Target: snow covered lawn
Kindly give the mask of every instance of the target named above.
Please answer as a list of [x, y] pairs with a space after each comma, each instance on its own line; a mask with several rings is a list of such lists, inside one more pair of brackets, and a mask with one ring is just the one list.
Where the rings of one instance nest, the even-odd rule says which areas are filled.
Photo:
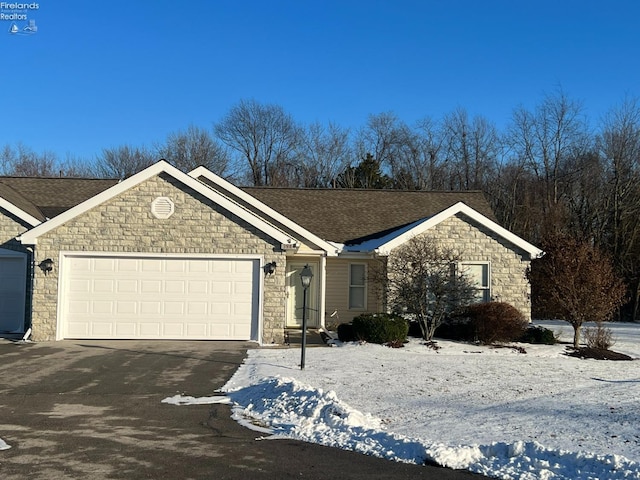
[[[505, 479], [640, 479], [640, 362], [581, 360], [563, 355], [565, 345], [546, 346], [522, 344], [527, 354], [508, 348], [495, 348], [445, 341], [438, 342], [442, 348], [436, 352], [413, 339], [405, 348], [396, 349], [370, 344], [345, 344], [335, 348], [307, 348], [305, 371], [299, 370], [300, 348], [251, 350], [245, 363], [223, 389], [234, 406], [234, 417], [269, 436], [294, 438], [352, 450], [400, 461], [422, 463], [426, 460]], [[640, 358], [640, 324], [610, 324], [616, 343], [613, 350]], [[569, 342], [572, 337], [571, 327], [563, 322], [536, 322], [561, 334], [560, 340]], [[172, 397], [164, 401], [176, 403], [189, 403], [203, 400]], [[219, 396], [208, 401], [221, 401]]]

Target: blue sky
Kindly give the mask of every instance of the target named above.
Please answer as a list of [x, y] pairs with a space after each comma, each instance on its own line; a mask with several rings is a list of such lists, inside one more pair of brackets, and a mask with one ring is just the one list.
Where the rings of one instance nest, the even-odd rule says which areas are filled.
[[[492, 120], [500, 129], [506, 125], [515, 106], [531, 107], [561, 87], [569, 97], [583, 102], [587, 116], [595, 123], [603, 113], [627, 97], [640, 96], [640, 3], [635, 0], [521, 0], [381, 1], [339, 0], [187, 1], [141, 0], [135, 1], [37, 0], [38, 9], [28, 11], [28, 18], [36, 21], [37, 33], [29, 35], [10, 34], [11, 20], [0, 20], [1, 96], [0, 145], [22, 142], [37, 151], [50, 150], [63, 157], [67, 154], [92, 159], [104, 148], [125, 144], [150, 146], [165, 139], [167, 134], [194, 125], [208, 128], [242, 98], [278, 104], [302, 123], [331, 121], [354, 130], [365, 124], [369, 114], [391, 111], [409, 124], [427, 116], [439, 118], [459, 107]], [[15, 22], [22, 28], [27, 22]]]

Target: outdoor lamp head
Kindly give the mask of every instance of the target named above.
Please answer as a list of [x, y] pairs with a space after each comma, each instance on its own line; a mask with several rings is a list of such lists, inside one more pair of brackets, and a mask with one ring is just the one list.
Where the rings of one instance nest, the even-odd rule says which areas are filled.
[[47, 258], [39, 263], [39, 267], [45, 274], [45, 275], [52, 271], [53, 267], [53, 260], [49, 258]]
[[307, 289], [310, 285], [313, 274], [309, 265], [305, 265], [300, 274], [300, 276], [303, 288]]

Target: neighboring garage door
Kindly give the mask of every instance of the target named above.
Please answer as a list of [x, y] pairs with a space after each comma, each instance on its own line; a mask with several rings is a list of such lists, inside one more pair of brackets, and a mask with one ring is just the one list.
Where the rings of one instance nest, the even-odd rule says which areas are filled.
[[26, 288], [27, 262], [27, 256], [26, 254], [5, 249], [0, 249], [0, 332], [5, 333], [20, 333], [24, 332], [25, 316]]
[[133, 256], [99, 256], [65, 254], [62, 260], [63, 281], [61, 287], [61, 338], [104, 339], [189, 339], [258, 340], [259, 274], [259, 260], [254, 258], [221, 258]]

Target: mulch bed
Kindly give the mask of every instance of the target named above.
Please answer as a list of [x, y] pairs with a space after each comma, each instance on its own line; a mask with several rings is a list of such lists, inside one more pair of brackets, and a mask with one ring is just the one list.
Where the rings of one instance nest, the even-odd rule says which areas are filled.
[[599, 349], [587, 347], [583, 347], [576, 349], [572, 347], [567, 347], [565, 354], [568, 356], [585, 359], [609, 360], [620, 361], [633, 360], [633, 358], [627, 355], [610, 350]]

